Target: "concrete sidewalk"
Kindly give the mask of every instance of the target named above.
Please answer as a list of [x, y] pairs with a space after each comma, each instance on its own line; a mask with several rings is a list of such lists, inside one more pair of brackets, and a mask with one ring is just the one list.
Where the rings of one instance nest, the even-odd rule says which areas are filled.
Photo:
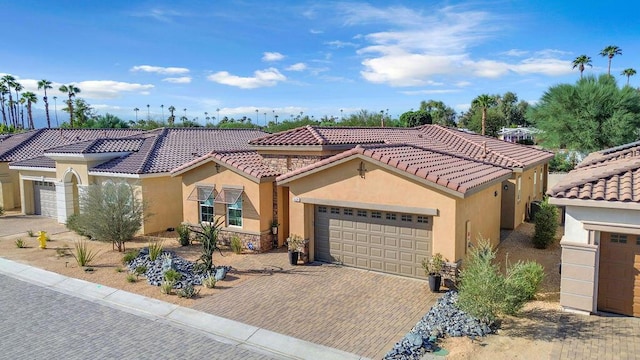
[[0, 274], [41, 286], [63, 293], [129, 312], [133, 314], [153, 319], [158, 319], [184, 328], [218, 337], [227, 343], [231, 342], [243, 347], [254, 348], [263, 353], [267, 352], [279, 357], [295, 359], [365, 359], [357, 355], [340, 350], [313, 343], [213, 315], [120, 290], [81, 280], [68, 277], [2, 258], [0, 258]]

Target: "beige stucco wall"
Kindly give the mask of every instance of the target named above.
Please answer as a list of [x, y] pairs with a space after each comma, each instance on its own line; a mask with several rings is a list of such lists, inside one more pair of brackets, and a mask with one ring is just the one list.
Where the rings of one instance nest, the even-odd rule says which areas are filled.
[[497, 246], [500, 241], [501, 203], [501, 183], [497, 183], [489, 187], [467, 197], [463, 199], [457, 199], [457, 213], [455, 229], [456, 253], [455, 259], [460, 259], [465, 257], [467, 252], [467, 222], [469, 222], [470, 229], [469, 240], [472, 244], [476, 244], [480, 237], [490, 241], [493, 246]]
[[[224, 167], [220, 167], [220, 172], [218, 173], [213, 163], [208, 163], [182, 174], [182, 194], [181, 194], [183, 221], [194, 224], [199, 222], [199, 210], [197, 201], [186, 200], [196, 185], [215, 185], [216, 190], [220, 191], [224, 186], [244, 186], [243, 201], [243, 223], [242, 228], [232, 227], [230, 229], [257, 234], [270, 231], [270, 226], [273, 215], [273, 182], [267, 182], [259, 184], [250, 179]], [[216, 216], [221, 215], [226, 216], [226, 206], [222, 204], [216, 204], [215, 209]]]
[[[293, 181], [286, 184], [289, 188], [289, 214], [290, 226], [289, 233], [301, 235], [310, 241], [309, 249], [313, 253], [314, 243], [314, 231], [313, 227], [314, 205], [295, 202], [295, 197], [321, 199], [332, 201], [341, 201], [356, 202], [365, 204], [383, 204], [419, 208], [434, 208], [438, 210], [438, 215], [434, 217], [432, 229], [433, 233], [433, 253], [443, 253], [446, 258], [454, 260], [460, 252], [456, 252], [456, 244], [464, 241], [464, 231], [456, 235], [456, 206], [458, 202], [452, 195], [433, 188], [428, 188], [422, 183], [403, 176], [372, 163], [366, 162], [367, 171], [364, 178], [360, 177], [357, 170], [361, 160], [355, 159]], [[455, 239], [460, 235], [462, 239]]]
[[141, 183], [142, 197], [147, 207], [147, 213], [151, 215], [144, 220], [143, 230], [145, 234], [164, 231], [168, 228], [177, 226], [182, 220], [182, 205], [181, 180], [179, 177], [175, 177], [163, 176], [164, 177], [142, 178]]
[[[524, 222], [527, 216], [528, 207], [533, 200], [542, 200], [547, 180], [546, 165], [539, 165], [525, 170], [522, 173], [514, 172], [511, 178], [506, 181], [504, 185], [509, 187], [505, 190], [503, 187], [502, 194], [508, 201], [512, 194], [513, 200], [513, 209], [507, 204], [503, 204], [503, 218], [501, 222], [502, 227], [508, 229], [514, 229]], [[521, 184], [520, 197], [518, 200], [518, 178], [521, 178]], [[543, 172], [542, 187], [540, 184], [540, 172]], [[504, 192], [513, 192], [511, 195]], [[536, 179], [534, 182], [534, 175]]]
[[3, 206], [6, 211], [20, 207], [21, 202], [20, 191], [19, 172], [16, 170], [10, 170], [7, 162], [0, 162], [0, 206]]

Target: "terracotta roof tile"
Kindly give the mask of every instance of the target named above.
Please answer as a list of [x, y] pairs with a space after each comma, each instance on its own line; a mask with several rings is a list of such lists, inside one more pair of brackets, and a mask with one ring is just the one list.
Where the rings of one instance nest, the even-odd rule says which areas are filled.
[[400, 144], [387, 144], [385, 145], [360, 145], [352, 149], [322, 160], [316, 163], [279, 176], [276, 181], [283, 181], [293, 177], [330, 164], [343, 159], [358, 155], [368, 157], [375, 161], [386, 164], [408, 173], [464, 194], [471, 189], [511, 174], [511, 170], [506, 168], [468, 158], [457, 156], [412, 145]]
[[590, 153], [577, 167], [585, 167], [604, 162], [609, 161], [621, 159], [639, 157], [640, 155], [640, 141], [623, 145], [599, 151]]
[[243, 150], [241, 151], [223, 151], [213, 152], [198, 158], [172, 170], [171, 171], [172, 174], [179, 173], [194, 166], [200, 166], [214, 159], [226, 165], [258, 179], [268, 177], [274, 177], [280, 174], [268, 166], [264, 164], [263, 159], [256, 151], [250, 150]]
[[134, 135], [134, 138], [104, 138], [79, 142], [72, 144], [52, 148], [45, 151], [45, 153], [78, 153], [82, 154], [91, 153], [128, 152], [138, 151], [143, 142], [143, 138]]
[[46, 168], [55, 169], [55, 161], [49, 157], [43, 156], [39, 156], [34, 158], [23, 160], [11, 163], [12, 166], [30, 167], [39, 168]]

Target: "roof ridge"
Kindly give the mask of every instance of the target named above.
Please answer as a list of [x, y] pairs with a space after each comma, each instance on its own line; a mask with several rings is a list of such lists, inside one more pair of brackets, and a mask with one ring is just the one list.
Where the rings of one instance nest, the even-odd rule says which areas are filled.
[[157, 151], [157, 146], [160, 141], [165, 138], [167, 133], [168, 133], [168, 129], [164, 127], [160, 134], [157, 135], [153, 141], [151, 145], [151, 149], [150, 150], [145, 157], [144, 161], [142, 163], [137, 169], [138, 173], [140, 173], [144, 172], [151, 160], [151, 154]]
[[325, 145], [327, 142], [326, 138], [325, 138], [313, 127], [309, 125], [306, 125], [305, 128], [311, 133], [314, 138], [319, 141], [321, 145]]
[[[481, 144], [479, 144], [473, 140], [464, 137], [457, 133], [461, 130], [454, 130], [450, 128], [435, 124], [431, 125], [446, 132], [457, 138], [482, 149], [484, 153], [485, 157], [488, 153], [486, 146], [486, 140]], [[523, 163], [509, 156], [503, 154], [492, 149], [488, 150], [497, 156], [508, 160], [516, 164], [523, 166]], [[474, 135], [486, 137], [482, 135], [476, 134], [471, 134]], [[486, 139], [494, 139], [488, 137]], [[446, 146], [450, 148], [449, 144]]]
[[[562, 185], [562, 181], [551, 189], [550, 192], [555, 193], [562, 191], [567, 191], [574, 187], [594, 182], [614, 176], [623, 174], [630, 171], [634, 171], [640, 169], [640, 158], [636, 158], [632, 159], [617, 159], [610, 162], [601, 163], [586, 167], [577, 168], [568, 173], [567, 178], [571, 175], [576, 177], [567, 183]], [[623, 166], [615, 166], [619, 164]]]
[[42, 128], [40, 129], [36, 129], [28, 131], [23, 133], [14, 134], [11, 136], [16, 136], [28, 134], [29, 132], [33, 132], [23, 141], [21, 141], [11, 148], [4, 152], [0, 153], [0, 157], [4, 157], [13, 153], [19, 148], [21, 147], [31, 140], [36, 136], [40, 134], [46, 130], [46, 128]]

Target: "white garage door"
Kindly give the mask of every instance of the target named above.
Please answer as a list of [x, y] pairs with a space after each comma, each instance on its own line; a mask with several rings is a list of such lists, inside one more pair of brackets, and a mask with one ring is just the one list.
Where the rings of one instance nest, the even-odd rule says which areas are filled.
[[424, 271], [421, 266], [422, 259], [431, 255], [432, 245], [432, 216], [326, 206], [315, 206], [315, 243], [314, 248], [316, 261], [335, 262], [350, 266], [413, 277], [425, 277]]
[[56, 191], [54, 183], [48, 182], [34, 181], [34, 210], [35, 214], [53, 218], [57, 217], [56, 196]]

